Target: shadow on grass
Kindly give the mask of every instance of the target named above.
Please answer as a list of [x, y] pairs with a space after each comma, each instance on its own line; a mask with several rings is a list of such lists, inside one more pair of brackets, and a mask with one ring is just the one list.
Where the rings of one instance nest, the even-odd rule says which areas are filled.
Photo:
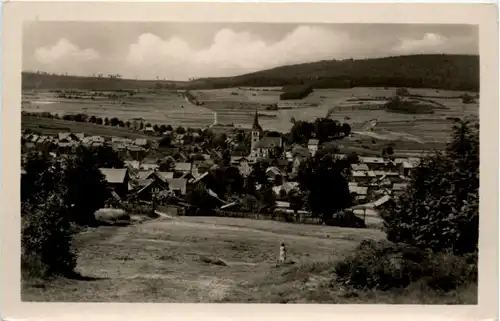
[[105, 280], [110, 278], [104, 277], [99, 277], [87, 276], [83, 275], [78, 272], [73, 272], [66, 275], [65, 274], [65, 278], [72, 280], [83, 281], [92, 281]]

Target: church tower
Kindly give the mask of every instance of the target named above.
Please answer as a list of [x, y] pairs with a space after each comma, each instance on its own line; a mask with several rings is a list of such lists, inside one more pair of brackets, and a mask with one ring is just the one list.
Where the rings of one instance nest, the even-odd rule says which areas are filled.
[[256, 150], [256, 146], [260, 139], [260, 135], [262, 131], [262, 127], [259, 124], [258, 119], [258, 115], [257, 108], [255, 112], [254, 120], [252, 128], [251, 137], [251, 147], [252, 155], [254, 155]]

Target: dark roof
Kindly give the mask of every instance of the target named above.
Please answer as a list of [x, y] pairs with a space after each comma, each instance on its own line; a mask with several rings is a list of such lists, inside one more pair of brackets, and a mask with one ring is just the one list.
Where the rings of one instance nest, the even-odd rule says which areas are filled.
[[255, 130], [262, 131], [262, 127], [260, 125], [258, 121], [258, 113], [256, 109], [255, 113], [254, 118], [252, 129], [253, 130]]
[[279, 137], [263, 137], [256, 145], [255, 147], [258, 148], [268, 148], [281, 147], [281, 138]]
[[121, 169], [109, 168], [100, 168], [101, 173], [105, 176], [106, 181], [109, 183], [122, 183], [126, 180], [125, 179], [127, 173], [127, 169], [125, 168]]

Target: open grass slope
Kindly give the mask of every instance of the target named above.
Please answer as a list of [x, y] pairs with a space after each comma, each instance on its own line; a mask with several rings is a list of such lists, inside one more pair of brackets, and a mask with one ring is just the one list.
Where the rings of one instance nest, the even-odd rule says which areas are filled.
[[[409, 289], [386, 292], [349, 290], [332, 281], [334, 263], [348, 254], [363, 240], [385, 238], [381, 231], [373, 229], [354, 229], [323, 226], [308, 226], [278, 222], [216, 217], [163, 217], [159, 219], [125, 227], [104, 226], [78, 234], [74, 244], [80, 251], [77, 269], [87, 280], [56, 279], [51, 282], [23, 282], [22, 301], [121, 302], [167, 302], [184, 303], [197, 302], [214, 303], [221, 302], [244, 303], [249, 302], [272, 303], [441, 303], [475, 303], [477, 287], [471, 285], [445, 295], [433, 292], [420, 285], [413, 285]], [[290, 258], [296, 263], [276, 267], [279, 243], [283, 241], [287, 244]]]
[[142, 138], [153, 140], [159, 138], [125, 128], [108, 126], [86, 123], [69, 121], [58, 119], [53, 119], [37, 117], [22, 115], [21, 120], [21, 128], [24, 130], [30, 130], [45, 135], [56, 135], [61, 132], [83, 133], [90, 136], [92, 135], [106, 137], [120, 137], [133, 139]]
[[[279, 245], [283, 241], [288, 245], [290, 258], [295, 261], [297, 266], [323, 260], [334, 261], [346, 254], [364, 239], [378, 239], [383, 237], [383, 232], [370, 229], [360, 230], [320, 226], [303, 226], [278, 222], [223, 218], [182, 217], [174, 219], [163, 218], [125, 227], [104, 226], [79, 234], [74, 244], [80, 250], [77, 271], [93, 280], [77, 280], [59, 279], [35, 286], [31, 283], [23, 284], [22, 301], [167, 302], [245, 302], [251, 297], [257, 297], [254, 291], [259, 291], [259, 286], [247, 290], [248, 285], [261, 282], [270, 274], [283, 272], [293, 266], [275, 267]], [[261, 289], [263, 298], [269, 289], [269, 285], [263, 284]], [[224, 265], [212, 264], [218, 260], [222, 261]]]

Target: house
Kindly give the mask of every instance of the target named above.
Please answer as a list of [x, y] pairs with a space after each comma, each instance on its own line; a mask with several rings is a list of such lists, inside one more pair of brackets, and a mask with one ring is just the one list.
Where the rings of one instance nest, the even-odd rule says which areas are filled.
[[107, 183], [119, 196], [123, 198], [127, 194], [128, 188], [129, 177], [127, 168], [118, 169], [114, 168], [98, 168], [104, 176]]
[[419, 162], [420, 162], [420, 159], [416, 158], [408, 158], [407, 160], [403, 161], [400, 167], [400, 174], [407, 177], [411, 176], [412, 173], [415, 167], [416, 168], [417, 167]]
[[151, 161], [147, 161], [140, 164], [140, 169], [143, 170], [151, 170], [153, 171], [158, 169], [159, 167], [159, 165]]
[[271, 166], [266, 169], [266, 175], [269, 181], [273, 182], [282, 181], [284, 176], [282, 172], [276, 167], [275, 166]]
[[191, 163], [183, 162], [178, 162], [175, 164], [174, 171], [179, 175], [183, 175], [187, 173], [191, 173], [192, 169], [192, 165]]
[[136, 146], [145, 147], [149, 144], [148, 143], [147, 139], [143, 138], [137, 138], [134, 142], [134, 143]]
[[169, 180], [167, 179], [173, 179], [174, 175], [174, 172], [168, 172], [156, 171], [155, 174], [161, 179], [166, 182]]
[[144, 128], [144, 132], [147, 133], [154, 133], [155, 131], [153, 127], [151, 126], [147, 126]]
[[371, 181], [372, 179], [376, 177], [375, 173], [372, 171], [352, 171], [352, 177], [354, 181], [359, 182], [363, 182], [367, 183]]
[[298, 188], [299, 184], [296, 182], [286, 182], [281, 185], [272, 187], [273, 192], [278, 196], [279, 196], [284, 193], [285, 193], [287, 196], [289, 192], [293, 190], [298, 190]]
[[351, 164], [351, 167], [352, 171], [369, 171], [369, 168], [367, 164], [363, 164], [364, 163], [360, 164]]
[[309, 139], [308, 144], [308, 149], [310, 152], [312, 156], [314, 156], [318, 150], [319, 146], [319, 140], [317, 139]]
[[187, 192], [187, 180], [182, 178], [173, 178], [171, 179], [167, 179], [167, 182], [169, 186], [169, 189], [174, 192], [179, 196], [185, 196]]
[[368, 165], [368, 166], [371, 170], [375, 170], [384, 169], [386, 166], [386, 162], [383, 158], [379, 157], [366, 157], [362, 156], [364, 157], [359, 157], [361, 162]]
[[407, 183], [394, 183], [392, 187], [393, 196], [398, 196], [402, 194], [406, 189], [408, 185]]
[[136, 160], [128, 161], [130, 160], [125, 160], [124, 163], [125, 166], [130, 169], [136, 169], [136, 170], [140, 169], [140, 162]]
[[258, 113], [256, 109], [254, 117], [254, 120], [251, 133], [251, 153], [249, 157], [254, 159], [267, 158], [278, 148], [282, 148], [282, 137], [261, 137], [263, 130], [258, 121]]

